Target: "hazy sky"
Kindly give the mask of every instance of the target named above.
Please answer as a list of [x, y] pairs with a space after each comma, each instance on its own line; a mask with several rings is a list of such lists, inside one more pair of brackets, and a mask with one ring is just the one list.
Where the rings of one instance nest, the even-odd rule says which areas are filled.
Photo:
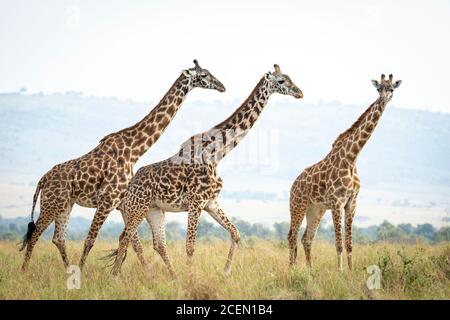
[[15, 91], [24, 86], [31, 92], [40, 91], [49, 92], [73, 90], [101, 96], [116, 96], [141, 101], [154, 101], [160, 99], [182, 69], [192, 66], [192, 59], [196, 58], [226, 85], [226, 94], [196, 90], [189, 99], [224, 100], [244, 99], [251, 91], [261, 75], [277, 63], [302, 89], [308, 102], [336, 100], [351, 104], [363, 104], [372, 101], [377, 95], [369, 80], [379, 77], [380, 73], [392, 73], [404, 82], [394, 97], [393, 105], [406, 108], [419, 108], [450, 112], [450, 104], [446, 94], [450, 72], [450, 1], [382, 1], [325, 1], [210, 1], [76, 1], [48, 0], [34, 1], [0, 0], [0, 92]]

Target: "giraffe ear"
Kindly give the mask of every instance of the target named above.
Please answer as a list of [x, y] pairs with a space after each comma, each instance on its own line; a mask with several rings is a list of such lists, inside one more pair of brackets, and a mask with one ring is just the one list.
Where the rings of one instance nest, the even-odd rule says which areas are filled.
[[380, 84], [379, 83], [377, 80], [371, 80], [372, 83], [375, 88], [378, 89]]
[[186, 70], [183, 70], [182, 72], [185, 76], [189, 77], [190, 76], [195, 77], [197, 75], [197, 71], [194, 69], [190, 69]]
[[393, 84], [395, 85], [393, 85], [395, 89], [399, 87], [402, 82], [402, 80], [398, 80]]
[[273, 80], [275, 79], [275, 75], [271, 72], [270, 71], [266, 73], [266, 78], [269, 80]]

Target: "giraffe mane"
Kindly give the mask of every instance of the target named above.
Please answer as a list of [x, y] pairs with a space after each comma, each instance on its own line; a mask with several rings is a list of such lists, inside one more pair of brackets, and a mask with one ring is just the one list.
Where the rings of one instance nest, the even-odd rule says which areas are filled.
[[111, 133], [103, 137], [99, 142], [101, 144], [107, 140], [109, 138], [113, 136], [119, 135], [125, 131], [132, 129], [134, 129], [138, 124], [137, 122], [135, 125], [122, 129], [116, 132]]
[[228, 117], [223, 121], [213, 127], [212, 129], [218, 129], [220, 128], [232, 119], [240, 110], [242, 106], [247, 105], [250, 101], [251, 97], [255, 94], [258, 89], [262, 84], [265, 80], [265, 76], [263, 77], [262, 77], [258, 83], [254, 88], [250, 94], [242, 104]]
[[[107, 140], [109, 138], [113, 136], [119, 135], [126, 131], [134, 129], [139, 125], [142, 120], [131, 126], [120, 130], [116, 132], [111, 133], [103, 137], [99, 142], [101, 144]], [[173, 93], [173, 90], [172, 90], [185, 75], [182, 72], [181, 74], [177, 80], [175, 81], [171, 87], [163, 97], [158, 104], [158, 105], [162, 103], [166, 98], [169, 95]]]
[[373, 103], [365, 110], [363, 114], [361, 114], [358, 118], [352, 125], [352, 126], [340, 134], [337, 138], [333, 143], [332, 145], [333, 147], [346, 138], [352, 133], [362, 124], [363, 120], [365, 117], [370, 111], [372, 107], [378, 100], [377, 101]]

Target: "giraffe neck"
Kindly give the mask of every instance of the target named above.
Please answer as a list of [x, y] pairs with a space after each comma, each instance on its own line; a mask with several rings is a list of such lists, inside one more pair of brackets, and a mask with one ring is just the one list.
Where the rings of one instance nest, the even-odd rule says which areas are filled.
[[266, 104], [272, 92], [270, 89], [270, 83], [263, 77], [258, 83], [252, 92], [239, 108], [225, 120], [204, 133], [198, 134], [193, 136], [184, 143], [178, 155], [186, 159], [188, 158], [192, 161], [199, 161], [217, 164], [225, 156], [241, 141], [250, 130], [258, 118]]
[[182, 73], [161, 100], [141, 121], [132, 126], [115, 133], [110, 134], [101, 140], [101, 144], [108, 144], [108, 142], [114, 143], [119, 146], [128, 151], [126, 155], [127, 160], [134, 164], [159, 138], [174, 117], [181, 106], [188, 93], [192, 88], [191, 80]]
[[333, 148], [344, 150], [346, 160], [353, 164], [356, 161], [357, 157], [362, 149], [370, 138], [378, 123], [384, 111], [388, 101], [380, 97], [373, 103], [366, 110], [349, 129], [340, 135], [333, 145]]

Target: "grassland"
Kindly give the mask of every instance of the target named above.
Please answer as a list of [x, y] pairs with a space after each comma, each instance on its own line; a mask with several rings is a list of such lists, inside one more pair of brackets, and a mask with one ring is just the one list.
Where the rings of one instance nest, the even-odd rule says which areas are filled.
[[[151, 263], [151, 270], [143, 270], [134, 253], [130, 250], [121, 275], [113, 277], [105, 266], [105, 261], [99, 259], [110, 249], [115, 248], [116, 243], [98, 241], [94, 247], [82, 275], [80, 289], [68, 290], [66, 284], [68, 275], [63, 267], [58, 251], [50, 241], [40, 241], [35, 249], [29, 269], [26, 273], [20, 271], [23, 255], [17, 251], [16, 243], [0, 241], [0, 299], [450, 299], [450, 244], [436, 245], [417, 244], [404, 246], [395, 244], [354, 245], [354, 271], [346, 269], [343, 273], [337, 272], [334, 245], [327, 242], [318, 242], [313, 246], [314, 264], [312, 269], [305, 268], [303, 252], [299, 257], [299, 264], [290, 270], [287, 265], [288, 250], [285, 243], [256, 240], [241, 243], [236, 256], [232, 274], [226, 278], [222, 273], [228, 249], [228, 242], [218, 241], [202, 241], [197, 244], [192, 270], [187, 267], [183, 241], [169, 244], [169, 251], [178, 274], [177, 280], [171, 279], [161, 259], [153, 250], [150, 243], [145, 243], [145, 255]], [[365, 284], [368, 276], [366, 269], [370, 265], [378, 265], [382, 272], [382, 288], [378, 290], [368, 290]], [[79, 242], [68, 242], [68, 249], [71, 261], [77, 262], [83, 245]]]

